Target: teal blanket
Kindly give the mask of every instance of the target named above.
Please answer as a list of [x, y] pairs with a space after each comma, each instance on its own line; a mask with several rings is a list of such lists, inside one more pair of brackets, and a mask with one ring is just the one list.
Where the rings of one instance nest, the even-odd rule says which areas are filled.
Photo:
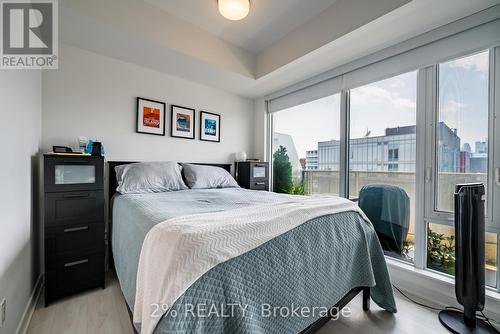
[[[372, 299], [379, 305], [392, 313], [397, 311], [383, 253], [372, 225], [355, 212], [346, 212], [314, 219], [272, 240], [253, 250], [214, 267], [193, 284], [169, 309], [157, 327], [155, 333], [298, 333], [316, 320], [354, 287], [371, 286]], [[278, 202], [287, 199], [286, 195], [249, 191], [241, 189], [215, 189], [211, 190], [190, 190], [171, 193], [115, 196], [113, 208], [113, 252], [117, 274], [127, 303], [133, 309], [135, 294], [135, 282], [141, 246], [145, 236], [151, 227], [169, 218], [184, 214], [210, 212], [269, 202]], [[152, 306], [151, 312], [161, 311], [162, 305]]]

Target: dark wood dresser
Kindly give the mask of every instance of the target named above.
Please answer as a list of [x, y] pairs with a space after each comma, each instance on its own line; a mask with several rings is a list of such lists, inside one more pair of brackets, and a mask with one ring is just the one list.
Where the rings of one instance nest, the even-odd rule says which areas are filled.
[[65, 156], [46, 154], [44, 158], [44, 230], [45, 250], [45, 306], [55, 299], [93, 287], [105, 286], [105, 225], [104, 178], [104, 161], [103, 157], [83, 156]]
[[237, 180], [239, 185], [244, 188], [254, 190], [262, 190], [269, 191], [269, 163], [265, 162], [237, 162]]

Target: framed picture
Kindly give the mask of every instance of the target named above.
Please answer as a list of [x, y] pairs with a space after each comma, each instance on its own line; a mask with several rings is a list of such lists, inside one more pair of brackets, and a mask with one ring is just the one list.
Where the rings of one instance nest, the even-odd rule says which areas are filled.
[[195, 139], [195, 110], [193, 109], [175, 105], [171, 105], [171, 136], [180, 138]]
[[136, 132], [141, 133], [165, 136], [165, 103], [161, 102], [137, 97], [137, 117]]
[[200, 120], [200, 140], [216, 142], [220, 142], [220, 126], [221, 116], [217, 114], [212, 113], [203, 111], [201, 111]]

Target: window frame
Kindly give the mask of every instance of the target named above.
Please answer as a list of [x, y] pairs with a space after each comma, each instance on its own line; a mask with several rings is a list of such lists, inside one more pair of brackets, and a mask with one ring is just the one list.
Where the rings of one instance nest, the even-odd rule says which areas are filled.
[[[453, 212], [441, 211], [437, 209], [438, 181], [438, 135], [439, 113], [439, 64], [435, 64], [426, 68], [432, 73], [427, 78], [426, 85], [432, 89], [431, 102], [431, 104], [427, 104], [426, 113], [426, 137], [430, 138], [425, 147], [426, 152], [425, 157], [426, 161], [425, 174], [426, 184], [425, 195], [425, 218], [431, 220], [435, 223], [439, 222], [444, 225], [454, 225], [454, 216]], [[494, 117], [491, 99], [492, 91], [492, 81], [491, 68], [490, 66], [489, 85], [490, 98], [488, 102], [488, 122], [489, 126], [488, 131], [488, 144], [489, 148], [488, 163], [488, 175], [487, 186], [489, 190], [487, 194], [487, 200], [488, 206], [486, 212], [485, 220], [486, 226], [493, 226], [493, 201], [492, 166], [494, 165], [492, 155], [493, 137], [492, 139]], [[469, 56], [488, 50], [490, 55], [490, 64], [491, 58], [492, 48], [463, 53], [460, 57], [443, 60], [442, 63]]]
[[[492, 194], [491, 203], [500, 201], [500, 46], [490, 48], [490, 109], [491, 113], [490, 126], [490, 137], [489, 150], [488, 154], [490, 154], [492, 163], [489, 171], [493, 177], [491, 183]], [[492, 204], [492, 218], [493, 222], [491, 226], [487, 226], [486, 230], [497, 234], [497, 287], [496, 291], [500, 293], [500, 205], [497, 205], [494, 209]]]
[[[343, 139], [345, 127], [347, 123], [345, 122], [344, 115], [346, 112], [346, 93], [349, 94], [344, 90], [339, 91], [333, 90], [331, 94], [315, 99], [311, 99], [294, 106], [297, 106], [315, 101], [329, 96], [338, 95], [340, 96], [340, 140], [339, 173], [339, 183], [338, 196], [343, 197], [347, 197], [343, 192], [345, 188], [343, 182], [344, 173], [342, 163], [345, 158], [342, 156], [343, 148]], [[266, 132], [266, 143], [267, 151], [265, 155], [265, 159], [269, 164], [270, 171], [269, 182], [269, 192], [273, 191], [273, 179], [274, 170], [273, 165], [274, 161], [273, 156], [273, 148], [275, 128], [275, 121], [274, 117], [276, 113], [288, 109], [288, 108], [274, 112], [270, 112], [268, 101], [266, 101], [265, 106], [267, 123]], [[318, 151], [318, 158], [319, 156], [319, 149]], [[347, 177], [348, 179], [348, 172]]]
[[[438, 148], [439, 100], [439, 64], [435, 64], [425, 68], [426, 73], [425, 84], [427, 94], [425, 98], [425, 136], [424, 157], [425, 161], [424, 172], [424, 215], [423, 219], [425, 231], [419, 231], [425, 234], [425, 239], [420, 243], [418, 253], [425, 252], [421, 254], [421, 269], [435, 271], [427, 267], [427, 247], [426, 243], [429, 224], [436, 224], [454, 227], [454, 212], [438, 211], [436, 202], [438, 189], [438, 167], [437, 163], [438, 155]], [[500, 210], [493, 205], [495, 199], [500, 197], [500, 187], [494, 185], [495, 166], [500, 166], [498, 152], [500, 148], [500, 143], [495, 144], [494, 133], [500, 131], [500, 122], [494, 114], [498, 114], [499, 94], [494, 90], [495, 82], [500, 82], [500, 74], [498, 70], [500, 47], [493, 47], [485, 49], [466, 52], [461, 56], [443, 60], [443, 63], [489, 50], [489, 73], [488, 88], [489, 92], [488, 111], [488, 172], [487, 185], [488, 189], [487, 198], [488, 205], [485, 215], [485, 232], [497, 234], [497, 268], [500, 268], [500, 248], [498, 243], [500, 239]], [[500, 292], [500, 270], [497, 270], [496, 289], [487, 285], [487, 289]], [[444, 276], [451, 276], [447, 274], [439, 272]]]
[[[439, 122], [438, 96], [439, 74], [438, 63], [422, 67], [417, 70], [416, 145], [415, 182], [415, 256], [413, 264], [391, 257], [392, 260], [402, 262], [420, 269], [437, 272], [427, 267], [427, 233], [429, 224], [437, 224], [449, 226], [454, 226], [454, 213], [436, 210], [435, 200], [437, 193], [437, 126]], [[488, 290], [500, 292], [500, 205], [494, 206], [495, 200], [500, 200], [500, 89], [496, 89], [500, 84], [500, 45], [491, 47], [464, 51], [460, 54], [440, 61], [445, 62], [475, 54], [489, 49], [489, 87], [488, 118], [489, 122], [488, 133], [488, 189], [487, 200], [489, 204], [485, 219], [485, 231], [497, 234], [497, 271], [496, 288], [487, 286]], [[351, 153], [349, 149], [350, 127], [350, 91], [354, 87], [335, 92], [340, 94], [340, 138], [339, 193], [341, 197], [349, 198], [349, 162]], [[274, 128], [273, 113], [269, 112], [267, 116], [267, 127], [266, 131], [267, 145], [266, 157], [272, 171], [273, 165], [273, 154], [272, 149]], [[374, 82], [394, 77], [410, 71], [397, 74], [393, 74], [373, 81]], [[270, 172], [270, 186], [272, 192], [272, 172]], [[444, 276], [451, 276], [445, 273], [436, 272]]]

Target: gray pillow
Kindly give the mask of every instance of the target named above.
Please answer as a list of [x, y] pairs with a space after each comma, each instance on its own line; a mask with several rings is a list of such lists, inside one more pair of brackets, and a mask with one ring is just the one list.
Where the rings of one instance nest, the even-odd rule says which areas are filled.
[[183, 181], [181, 172], [182, 167], [175, 162], [144, 162], [142, 163], [136, 163], [117, 166], [115, 168], [118, 185], [117, 190], [120, 194], [137, 193], [153, 193], [174, 191], [188, 189]]
[[192, 189], [200, 189], [223, 188], [239, 187], [239, 186], [233, 177], [224, 169], [219, 167], [188, 164], [183, 164], [183, 169], [182, 171], [187, 185]]

